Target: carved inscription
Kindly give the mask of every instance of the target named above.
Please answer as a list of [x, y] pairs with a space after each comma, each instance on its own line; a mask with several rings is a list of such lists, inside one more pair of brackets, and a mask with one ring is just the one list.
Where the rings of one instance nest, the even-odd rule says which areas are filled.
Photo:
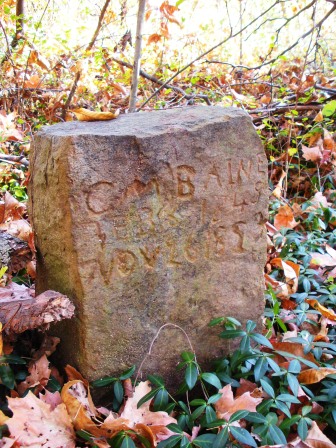
[[[98, 243], [97, 255], [100, 273], [105, 283], [110, 284], [114, 277], [129, 278], [138, 268], [150, 272], [163, 267], [167, 269], [178, 269], [187, 263], [193, 265], [201, 263], [221, 263], [233, 256], [254, 256], [254, 246], [263, 235], [263, 217], [258, 211], [258, 205], [262, 193], [263, 183], [259, 181], [253, 183], [253, 171], [264, 172], [265, 168], [261, 159], [257, 157], [253, 160], [240, 160], [228, 159], [219, 166], [215, 163], [209, 166], [201, 174], [188, 164], [168, 166], [169, 172], [166, 176], [157, 174], [151, 179], [144, 181], [136, 179], [130, 184], [125, 186], [123, 191], [117, 193], [115, 180], [98, 182], [91, 186], [87, 194], [87, 207], [96, 220]], [[250, 217], [254, 222], [253, 228], [257, 227], [257, 234], [250, 235], [249, 227], [244, 218], [245, 210], [250, 210]]]

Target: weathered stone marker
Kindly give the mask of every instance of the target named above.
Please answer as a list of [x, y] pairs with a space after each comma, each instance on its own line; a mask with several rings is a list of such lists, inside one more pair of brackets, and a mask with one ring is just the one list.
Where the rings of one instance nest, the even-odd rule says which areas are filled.
[[[125, 115], [113, 121], [88, 123], [71, 122], [46, 128], [36, 136], [32, 160], [32, 178], [30, 190], [31, 210], [38, 252], [37, 292], [47, 289], [59, 290], [74, 300], [77, 310], [77, 320], [62, 324], [64, 351], [70, 362], [80, 368], [83, 375], [90, 379], [121, 371], [134, 363], [139, 366], [159, 328], [168, 322], [182, 327], [188, 335], [201, 363], [221, 354], [224, 350], [223, 342], [218, 338], [219, 329], [209, 329], [208, 324], [213, 317], [233, 316], [244, 321], [248, 319], [259, 320], [263, 310], [263, 269], [266, 253], [264, 225], [267, 213], [267, 175], [266, 162], [261, 143], [248, 116], [239, 109], [203, 106]], [[153, 348], [152, 356], [143, 364], [144, 371], [158, 372], [169, 377], [178, 362], [180, 351], [190, 349], [183, 331], [170, 326], [162, 330]]]

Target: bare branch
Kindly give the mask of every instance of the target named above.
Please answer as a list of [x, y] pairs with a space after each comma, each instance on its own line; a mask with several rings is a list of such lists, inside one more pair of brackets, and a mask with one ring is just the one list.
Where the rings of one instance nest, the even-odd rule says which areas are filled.
[[318, 28], [322, 26], [322, 25], [336, 9], [336, 3], [334, 3], [334, 5], [329, 11], [317, 24], [302, 35], [290, 46], [283, 51], [274, 58], [266, 62], [264, 62], [258, 66], [251, 68], [254, 69], [259, 69], [267, 65], [274, 63], [280, 57], [284, 55], [295, 47], [301, 40], [305, 38], [311, 34]]
[[[166, 84], [162, 81], [152, 75], [148, 74], [148, 73], [141, 69], [140, 68], [139, 75], [142, 76], [142, 77], [155, 83], [162, 86], [164, 84], [165, 84], [164, 88], [169, 89], [171, 89], [181, 94], [185, 99], [189, 100], [197, 98], [203, 99], [208, 105], [212, 105], [208, 96], [204, 94], [187, 94], [182, 88], [175, 86], [171, 84]], [[113, 57], [111, 59], [120, 65], [124, 66], [128, 68], [132, 69], [132, 65], [126, 62]]]
[[212, 47], [194, 59], [189, 63], [179, 70], [172, 76], [153, 93], [146, 101], [142, 103], [138, 110], [142, 109], [151, 99], [155, 96], [168, 84], [180, 74], [188, 68], [193, 64], [216, 49], [224, 44], [229, 40], [234, 37], [235, 37], [244, 31], [254, 23], [261, 17], [268, 13], [273, 7], [282, 0], [275, 0], [275, 2], [268, 8], [257, 17], [250, 22], [237, 32], [232, 35], [232, 31], [229, 36], [222, 41]]
[[[95, 43], [101, 29], [104, 17], [105, 14], [107, 9], [110, 2], [110, 0], [106, 0], [100, 14], [97, 27], [92, 38], [90, 42], [86, 48], [86, 51], [90, 51]], [[76, 91], [78, 83], [80, 79], [81, 75], [81, 71], [79, 69], [76, 73], [74, 81], [68, 97], [63, 108], [61, 117], [63, 121], [66, 117], [66, 113], [71, 103], [73, 97]]]
[[98, 22], [97, 27], [93, 36], [90, 42], [86, 48], [86, 51], [90, 51], [93, 47], [101, 29], [104, 17], [105, 14], [110, 2], [110, 0], [106, 0], [104, 5], [101, 11]]

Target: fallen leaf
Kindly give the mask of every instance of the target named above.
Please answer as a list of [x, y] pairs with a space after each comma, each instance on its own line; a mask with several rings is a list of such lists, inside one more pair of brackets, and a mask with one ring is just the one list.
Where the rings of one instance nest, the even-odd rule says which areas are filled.
[[297, 378], [300, 383], [305, 384], [312, 384], [317, 383], [324, 379], [327, 376], [332, 374], [336, 374], [336, 369], [332, 368], [320, 368], [318, 369], [308, 369], [301, 372], [300, 373]]
[[162, 37], [162, 35], [156, 34], [157, 33], [150, 35], [147, 42], [148, 45], [152, 43], [156, 43], [160, 41]]
[[328, 203], [327, 199], [323, 194], [322, 192], [317, 192], [311, 200], [311, 205], [304, 211], [309, 212], [310, 212], [315, 210], [321, 208], [321, 207], [326, 208], [331, 205]]
[[322, 122], [324, 119], [322, 111], [319, 111], [317, 115], [315, 117], [313, 121], [318, 122]]
[[101, 112], [93, 111], [83, 108], [78, 108], [72, 110], [76, 117], [79, 121], [100, 121], [111, 120], [117, 118], [119, 114], [119, 109], [114, 112]]
[[53, 410], [59, 405], [63, 402], [62, 401], [60, 393], [57, 391], [53, 393], [49, 391], [46, 389], [42, 395], [40, 392], [39, 396], [40, 400], [50, 405], [50, 409]]
[[246, 392], [238, 397], [234, 398], [230, 383], [223, 388], [217, 392], [223, 395], [214, 405], [218, 419], [222, 419], [229, 420], [232, 414], [240, 410], [247, 410], [251, 412], [256, 412], [256, 408], [258, 404], [262, 402], [262, 396], [256, 397], [252, 395], [255, 392]]
[[8, 403], [9, 407], [13, 413], [13, 417], [5, 421], [10, 433], [10, 437], [14, 439], [18, 447], [38, 447], [47, 446], [55, 448], [75, 448], [75, 435], [72, 424], [64, 404], [60, 404], [52, 410], [50, 405], [37, 398], [31, 391], [23, 398], [8, 398]]
[[298, 225], [298, 221], [295, 221], [293, 213], [291, 209], [288, 205], [284, 205], [279, 208], [278, 212], [275, 216], [274, 219], [274, 226], [279, 230], [282, 228], [290, 228], [292, 229]]
[[0, 321], [7, 323], [5, 331], [8, 334], [12, 333], [17, 334], [30, 329], [41, 327], [48, 328], [50, 323], [73, 317], [74, 313], [74, 306], [67, 297], [57, 292], [48, 290], [34, 298], [34, 289], [12, 282], [7, 286], [0, 289]]
[[330, 150], [331, 152], [335, 152], [336, 150], [336, 143], [333, 138], [329, 131], [327, 129], [323, 129], [323, 145], [325, 150]]
[[298, 281], [300, 269], [299, 265], [291, 261], [287, 260], [285, 261], [280, 258], [275, 258], [270, 261], [272, 266], [275, 266], [281, 269], [283, 269], [285, 277], [287, 287], [289, 295], [296, 293], [298, 286]]
[[316, 163], [321, 161], [323, 156], [323, 154], [321, 148], [318, 146], [309, 147], [309, 148], [303, 145], [302, 146], [303, 158], [308, 161], [316, 162]]
[[33, 89], [38, 88], [42, 88], [43, 86], [43, 81], [40, 77], [40, 76], [36, 74], [29, 77], [29, 78], [25, 80], [24, 84], [24, 88], [31, 88]]
[[2, 437], [0, 441], [0, 448], [9, 448], [13, 446], [16, 441], [12, 439], [6, 437]]
[[281, 198], [281, 194], [283, 189], [283, 182], [286, 177], [286, 173], [282, 170], [282, 173], [280, 178], [276, 186], [272, 192], [272, 195], [278, 198], [279, 199]]
[[47, 384], [49, 380], [51, 372], [49, 368], [49, 362], [45, 354], [39, 360], [31, 362], [28, 367], [28, 372], [31, 374], [26, 377], [25, 381], [21, 382], [18, 386], [18, 391], [21, 396], [27, 389], [32, 388], [36, 386], [40, 386], [37, 391], [42, 390]]
[[13, 220], [7, 221], [1, 224], [0, 225], [0, 230], [4, 230], [5, 231], [11, 235], [28, 242], [29, 238], [32, 233], [32, 229], [29, 223], [24, 219], [19, 219], [17, 220]]
[[312, 421], [312, 425], [308, 432], [307, 438], [305, 440], [305, 444], [307, 444], [309, 448], [335, 448], [335, 444], [328, 439], [323, 433], [320, 429], [315, 421]]
[[10, 219], [15, 220], [21, 219], [26, 212], [27, 211], [27, 207], [25, 203], [19, 201], [7, 191], [6, 191], [4, 196], [4, 200], [5, 212], [4, 220]]
[[304, 353], [304, 349], [302, 345], [302, 344], [294, 342], [283, 342], [273, 341], [272, 343], [274, 351], [277, 351], [284, 352], [280, 354], [280, 356], [291, 359], [299, 357], [303, 358], [317, 365], [318, 365], [318, 363], [314, 356], [310, 353]]
[[306, 299], [305, 301], [316, 310], [318, 310], [323, 316], [332, 321], [336, 321], [336, 316], [335, 312], [331, 309], [327, 308], [322, 305], [315, 299]]
[[89, 381], [84, 378], [75, 368], [69, 365], [66, 365], [65, 370], [66, 373], [68, 378], [68, 381], [79, 380], [83, 382], [86, 387], [89, 387]]

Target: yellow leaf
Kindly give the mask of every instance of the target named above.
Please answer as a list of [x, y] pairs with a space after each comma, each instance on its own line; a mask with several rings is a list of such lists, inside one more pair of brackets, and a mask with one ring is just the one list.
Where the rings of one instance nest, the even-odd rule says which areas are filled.
[[283, 170], [282, 173], [278, 183], [275, 188], [272, 192], [272, 195], [278, 198], [279, 199], [281, 198], [281, 194], [283, 189], [283, 182], [286, 177], [286, 174]]
[[7, 419], [8, 421], [9, 417], [8, 417], [0, 410], [0, 426], [4, 425]]
[[298, 379], [300, 383], [305, 384], [312, 384], [317, 383], [324, 379], [327, 375], [334, 374], [336, 374], [336, 369], [330, 368], [320, 368], [318, 369], [308, 369], [303, 371], [298, 375]]
[[306, 299], [306, 302], [310, 305], [315, 309], [319, 311], [323, 316], [333, 321], [336, 321], [336, 315], [332, 309], [329, 309], [321, 305], [317, 300], [313, 299]]
[[291, 209], [288, 205], [285, 205], [280, 207], [277, 214], [275, 215], [274, 220], [274, 226], [279, 230], [282, 228], [290, 228], [292, 229], [299, 224], [299, 223], [295, 221], [293, 213]]
[[317, 115], [315, 116], [314, 121], [317, 122], [322, 122], [324, 118], [322, 112], [323, 111], [319, 111]]
[[148, 39], [147, 44], [156, 43], [161, 40], [162, 36], [162, 35], [157, 34], [153, 34], [151, 35], [150, 35]]
[[79, 121], [100, 121], [111, 120], [117, 118], [119, 114], [119, 109], [118, 109], [114, 112], [99, 112], [93, 111], [83, 108], [78, 108], [72, 110], [76, 117]]

